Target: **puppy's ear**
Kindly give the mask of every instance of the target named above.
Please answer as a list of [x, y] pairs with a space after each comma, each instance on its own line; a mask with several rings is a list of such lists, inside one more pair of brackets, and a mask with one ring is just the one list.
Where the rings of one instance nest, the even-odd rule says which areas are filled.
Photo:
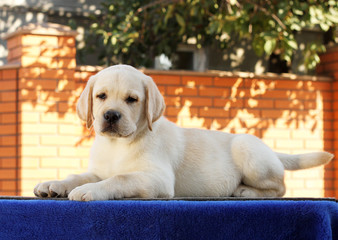
[[86, 125], [88, 129], [92, 126], [93, 120], [93, 115], [92, 111], [93, 105], [93, 98], [92, 96], [94, 83], [95, 81], [95, 76], [91, 76], [88, 81], [85, 88], [81, 94], [77, 104], [77, 113], [80, 119], [86, 122]]
[[148, 125], [149, 130], [152, 130], [152, 123], [159, 119], [162, 115], [165, 109], [165, 104], [164, 99], [156, 85], [152, 79], [152, 78], [147, 76], [145, 89], [146, 95], [145, 108]]

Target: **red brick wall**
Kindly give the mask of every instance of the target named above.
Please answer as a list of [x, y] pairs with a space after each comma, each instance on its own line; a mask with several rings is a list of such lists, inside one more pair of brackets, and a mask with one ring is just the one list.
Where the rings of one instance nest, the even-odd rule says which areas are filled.
[[[94, 74], [99, 68], [75, 67], [75, 37], [61, 31], [55, 34], [49, 33], [45, 35], [26, 32], [13, 35], [8, 39], [9, 53], [9, 65], [0, 69], [0, 95], [1, 99], [0, 118], [0, 195], [18, 195], [31, 196], [34, 185], [40, 181], [65, 178], [68, 174], [83, 172], [87, 167], [89, 150], [93, 139], [76, 115], [76, 101], [90, 75]], [[276, 151], [295, 153], [325, 150], [335, 153], [337, 136], [334, 131], [337, 127], [334, 121], [338, 117], [335, 112], [337, 97], [334, 90], [337, 86], [332, 77], [323, 77], [317, 78], [293, 76], [255, 76], [251, 74], [232, 75], [224, 72], [201, 73], [178, 71], [162, 71], [144, 70], [153, 77], [165, 99], [167, 105], [165, 116], [180, 126], [205, 128], [235, 133], [250, 133], [259, 137]], [[337, 187], [337, 164], [334, 162], [325, 167], [286, 173], [287, 196], [311, 197], [338, 196]]]
[[[332, 113], [331, 118], [332, 123], [333, 153], [338, 157], [338, 47], [336, 46], [328, 49], [326, 53], [321, 55], [321, 63], [317, 70], [319, 74], [324, 74], [332, 77], [332, 83], [331, 88], [332, 94], [331, 109]], [[338, 198], [338, 161], [336, 160], [331, 163], [328, 168], [330, 167], [329, 172], [328, 170], [327, 175], [331, 180], [326, 182], [326, 186], [327, 185], [333, 188], [335, 198]]]

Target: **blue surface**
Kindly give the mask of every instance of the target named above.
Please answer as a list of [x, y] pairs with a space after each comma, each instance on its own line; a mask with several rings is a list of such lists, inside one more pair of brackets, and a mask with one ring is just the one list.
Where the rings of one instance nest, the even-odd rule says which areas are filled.
[[134, 200], [112, 201], [82, 202], [47, 200], [0, 200], [0, 239], [176, 239], [269, 239], [307, 239], [338, 239], [338, 203], [334, 201], [300, 201], [266, 200], [238, 201], [179, 201], [175, 200], [167, 201], [142, 201]]

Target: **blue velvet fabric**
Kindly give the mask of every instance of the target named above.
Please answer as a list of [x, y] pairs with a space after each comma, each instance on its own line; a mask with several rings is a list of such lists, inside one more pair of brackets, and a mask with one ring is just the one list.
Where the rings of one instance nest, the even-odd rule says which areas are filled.
[[299, 200], [295, 201], [279, 200], [224, 201], [154, 200], [150, 201], [130, 200], [85, 202], [62, 201], [52, 200], [0, 200], [0, 239], [120, 239], [213, 239], [257, 239], [261, 240], [268, 239], [290, 239], [305, 240], [316, 239], [320, 240], [331, 239], [338, 239], [338, 203], [334, 201], [324, 201]]

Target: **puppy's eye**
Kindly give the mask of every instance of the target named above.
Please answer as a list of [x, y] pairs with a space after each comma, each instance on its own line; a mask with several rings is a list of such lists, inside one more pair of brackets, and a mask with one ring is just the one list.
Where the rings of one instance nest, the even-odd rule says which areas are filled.
[[102, 100], [105, 100], [107, 97], [108, 96], [104, 93], [100, 93], [102, 94], [98, 94], [96, 97]]
[[129, 96], [130, 97], [126, 98], [125, 102], [126, 100], [126, 103], [131, 104], [136, 102], [139, 100], [137, 98]]

